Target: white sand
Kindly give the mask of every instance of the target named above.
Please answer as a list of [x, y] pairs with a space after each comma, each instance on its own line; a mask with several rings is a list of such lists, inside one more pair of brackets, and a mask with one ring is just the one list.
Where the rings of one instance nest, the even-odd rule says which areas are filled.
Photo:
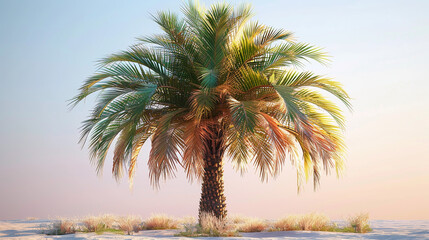
[[370, 233], [363, 234], [345, 233], [317, 232], [298, 231], [278, 232], [242, 233], [242, 237], [222, 238], [196, 238], [174, 237], [178, 230], [160, 230], [142, 231], [131, 236], [126, 235], [108, 234], [98, 235], [94, 233], [81, 233], [57, 236], [48, 236], [40, 233], [41, 226], [51, 223], [46, 220], [11, 220], [7, 221], [0, 221], [0, 239], [22, 239], [26, 240], [33, 239], [120, 239], [133, 239], [131, 240], [144, 239], [146, 240], [151, 239], [263, 239], [267, 240], [282, 239], [364, 239], [386, 239], [390, 240], [409, 239], [429, 239], [429, 221], [397, 221], [379, 220], [371, 221], [371, 226], [374, 231]]

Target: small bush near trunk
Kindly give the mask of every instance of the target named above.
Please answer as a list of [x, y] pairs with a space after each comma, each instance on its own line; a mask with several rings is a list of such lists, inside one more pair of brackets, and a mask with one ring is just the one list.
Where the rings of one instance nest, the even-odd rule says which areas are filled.
[[177, 234], [181, 236], [192, 237], [207, 237], [211, 236], [218, 237], [224, 236], [222, 237], [238, 236], [237, 232], [233, 230], [233, 226], [229, 225], [225, 220], [217, 218], [217, 217], [210, 213], [202, 213], [200, 219], [200, 223], [195, 225], [196, 226], [189, 225], [185, 227], [184, 231]]

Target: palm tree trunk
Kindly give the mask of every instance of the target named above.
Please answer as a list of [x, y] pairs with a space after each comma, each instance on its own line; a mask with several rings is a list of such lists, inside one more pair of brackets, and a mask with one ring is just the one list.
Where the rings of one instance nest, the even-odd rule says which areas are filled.
[[201, 221], [201, 214], [204, 212], [210, 213], [220, 219], [226, 218], [226, 199], [224, 195], [223, 169], [222, 156], [224, 151], [223, 136], [223, 132], [219, 126], [214, 126], [210, 128], [210, 134], [212, 137], [206, 141], [205, 162], [203, 179], [201, 196], [199, 210], [199, 218]]

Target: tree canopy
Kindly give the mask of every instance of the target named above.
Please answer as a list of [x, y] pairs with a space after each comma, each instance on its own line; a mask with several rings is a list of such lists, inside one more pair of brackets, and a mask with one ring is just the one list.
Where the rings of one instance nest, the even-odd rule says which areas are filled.
[[182, 7], [183, 16], [166, 11], [159, 12], [152, 17], [162, 30], [161, 34], [139, 38], [137, 43], [126, 50], [109, 56], [101, 60], [99, 70], [83, 84], [78, 95], [72, 100], [72, 104], [77, 104], [88, 96], [98, 93], [96, 103], [88, 119], [83, 122], [81, 141], [88, 142], [92, 158], [100, 171], [104, 165], [109, 148], [114, 148], [112, 174], [119, 179], [126, 170], [131, 180], [134, 174], [137, 158], [144, 143], [150, 138], [152, 143], [148, 164], [151, 183], [156, 187], [160, 180], [174, 176], [177, 166], [183, 167], [189, 179], [201, 179], [204, 172], [204, 149], [212, 147], [206, 144], [214, 125], [223, 131], [221, 144], [225, 151], [221, 157], [232, 162], [237, 170], [243, 171], [248, 163], [254, 164], [262, 180], [279, 173], [288, 159], [297, 167], [299, 186], [303, 178], [312, 176], [316, 185], [323, 170], [335, 169], [339, 173], [343, 167], [345, 145], [343, 140], [344, 118], [340, 107], [331, 98], [335, 98], [350, 108], [349, 97], [340, 83], [330, 78], [302, 70], [307, 62], [313, 60], [325, 65], [329, 60], [328, 56], [322, 49], [309, 44], [296, 41], [292, 32], [264, 25], [251, 20], [252, 14], [250, 5], [241, 5], [236, 8], [228, 4], [215, 4], [206, 9], [197, 2], [190, 2]]

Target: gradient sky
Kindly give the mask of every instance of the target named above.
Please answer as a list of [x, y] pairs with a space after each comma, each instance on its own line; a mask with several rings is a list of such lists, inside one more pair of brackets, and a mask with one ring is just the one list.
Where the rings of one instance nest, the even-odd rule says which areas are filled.
[[[258, 20], [268, 25], [284, 28], [295, 32], [298, 40], [324, 47], [334, 58], [329, 68], [311, 64], [310, 69], [333, 77], [342, 83], [353, 99], [354, 111], [345, 113], [348, 119], [346, 137], [348, 146], [347, 171], [341, 179], [331, 176], [322, 177], [320, 188], [314, 193], [311, 182], [306, 185], [302, 193], [297, 194], [295, 169], [289, 164], [278, 178], [261, 184], [252, 167], [242, 178], [226, 163], [225, 176], [225, 190], [228, 212], [263, 218], [275, 218], [294, 213], [322, 212], [337, 220], [361, 212], [369, 212], [372, 219], [429, 219], [429, 69], [428, 65], [429, 47], [429, 1], [280, 1], [251, 1]], [[150, 145], [145, 145], [140, 155], [133, 191], [129, 190], [127, 180], [116, 183], [110, 174], [111, 157], [107, 163], [103, 176], [96, 176], [94, 167], [89, 163], [87, 150], [78, 144], [80, 122], [85, 119], [94, 102], [89, 100], [69, 112], [66, 101], [74, 96], [82, 82], [96, 70], [95, 63], [100, 58], [126, 48], [135, 42], [135, 38], [159, 32], [149, 15], [160, 10], [180, 11], [181, 1], [0, 1], [0, 219], [19, 219], [29, 217], [71, 217], [103, 213], [140, 215], [146, 217], [153, 213], [165, 213], [176, 216], [197, 215], [200, 190], [199, 183], [189, 184], [180, 168], [176, 178], [163, 183], [160, 190], [153, 190], [149, 183], [146, 164]], [[215, 1], [203, 1], [207, 4]]]

